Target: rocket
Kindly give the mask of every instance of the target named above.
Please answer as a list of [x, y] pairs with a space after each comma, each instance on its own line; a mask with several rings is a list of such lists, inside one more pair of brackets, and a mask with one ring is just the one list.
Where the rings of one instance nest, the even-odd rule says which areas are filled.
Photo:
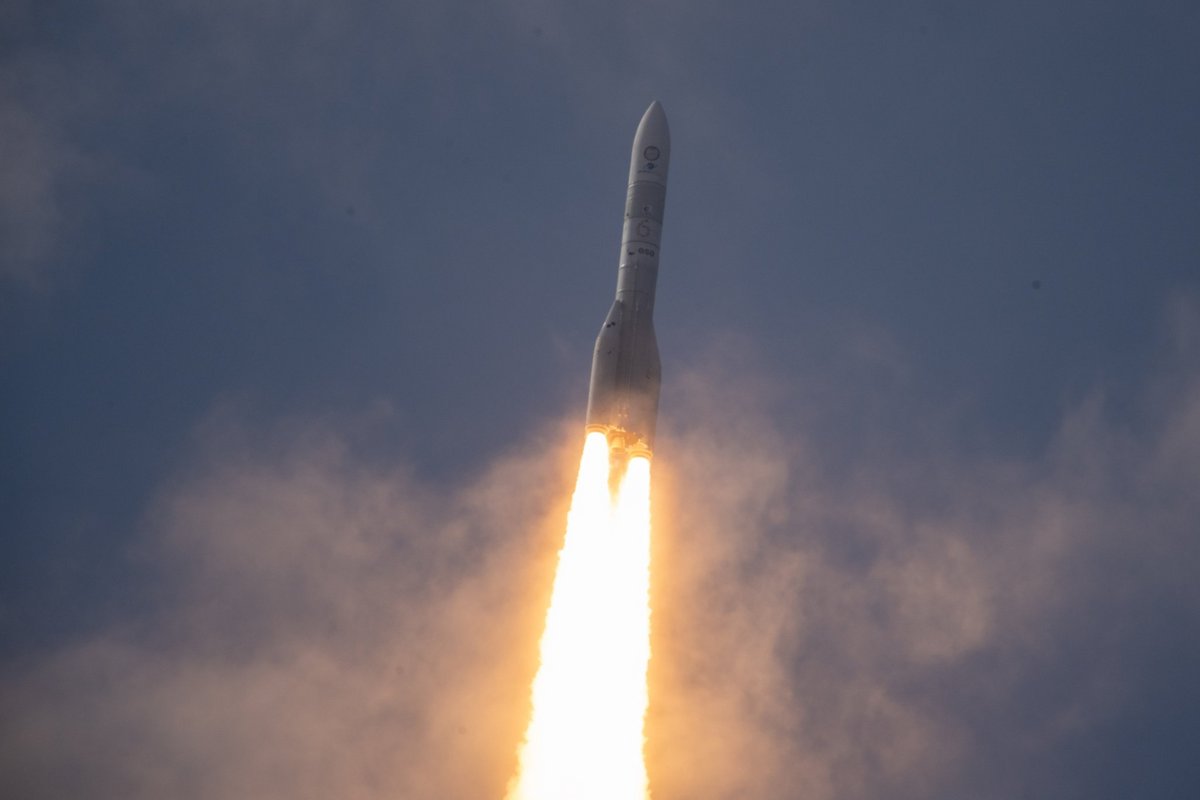
[[597, 337], [592, 364], [586, 425], [588, 431], [604, 431], [613, 454], [649, 457], [652, 452], [661, 383], [661, 366], [652, 318], [654, 308], [670, 151], [668, 120], [660, 103], [654, 101], [644, 113], [633, 140], [615, 299]]

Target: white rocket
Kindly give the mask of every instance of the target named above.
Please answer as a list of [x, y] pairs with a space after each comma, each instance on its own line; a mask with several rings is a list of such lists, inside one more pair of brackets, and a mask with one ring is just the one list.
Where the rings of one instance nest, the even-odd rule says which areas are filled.
[[586, 428], [606, 432], [611, 449], [630, 455], [650, 456], [652, 450], [661, 383], [661, 366], [652, 318], [655, 297], [670, 151], [669, 127], [662, 106], [655, 100], [643, 115], [634, 136], [615, 300], [597, 338], [592, 366]]

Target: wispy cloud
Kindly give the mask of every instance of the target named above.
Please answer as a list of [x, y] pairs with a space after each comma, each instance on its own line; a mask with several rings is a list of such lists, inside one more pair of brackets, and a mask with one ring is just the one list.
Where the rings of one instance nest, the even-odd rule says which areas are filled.
[[257, 436], [224, 413], [205, 426], [196, 465], [165, 491], [148, 516], [140, 559], [155, 582], [142, 619], [125, 621], [8, 675], [3, 693], [5, 786], [23, 796], [165, 797], [478, 797], [503, 791], [523, 726], [541, 616], [553, 569], [554, 541], [570, 480], [569, 453], [507, 458], [449, 490], [424, 483], [402, 468], [367, 467], [347, 450], [346, 437], [313, 424], [285, 425], [273, 436]]
[[[675, 379], [683, 388], [657, 465], [654, 640], [648, 754], [657, 798], [1012, 796], [1053, 787], [1066, 798], [1103, 788], [1078, 775], [1071, 754], [1125, 719], [1156, 711], [1159, 693], [1197, 653], [1179, 644], [1200, 613], [1196, 587], [1200, 404], [1194, 305], [1175, 310], [1173, 346], [1135, 424], [1117, 424], [1096, 399], [1069, 411], [1052, 446], [1041, 457], [1021, 459], [878, 448], [845, 475], [802, 432], [820, 419], [805, 411], [793, 429], [768, 409], [795, 396], [733, 343]], [[147, 517], [140, 563], [156, 580], [143, 616], [6, 669], [2, 771], [8, 788], [27, 797], [498, 797], [511, 770], [577, 447], [570, 425], [552, 439], [564, 444], [508, 457], [447, 487], [356, 454], [354, 430], [294, 421], [258, 434], [235, 414], [218, 414], [201, 431], [195, 459], [166, 485]]]
[[694, 76], [685, 34], [709, 18], [669, 27], [672, 5], [640, 6], [594, 13], [537, 2], [380, 6], [216, 2], [204, 5], [172, 2], [160, 4], [116, 3], [97, 11], [87, 36], [51, 36], [18, 14], [13, 20], [15, 51], [0, 63], [0, 269], [16, 282], [50, 285], [63, 251], [95, 269], [104, 265], [80, 257], [79, 238], [90, 242], [98, 234], [87, 229], [92, 209], [111, 207], [127, 194], [129, 175], [135, 175], [141, 203], [159, 193], [185, 192], [206, 207], [228, 203], [228, 197], [206, 197], [211, 188], [196, 184], [198, 158], [215, 171], [232, 162], [248, 185], [265, 184], [303, 193], [338, 210], [352, 206], [359, 222], [390, 230], [396, 219], [376, 220], [371, 211], [416, 190], [396, 183], [431, 157], [423, 145], [397, 146], [406, 136], [426, 144], [438, 139], [478, 148], [484, 138], [472, 129], [484, 120], [519, 126], [528, 115], [519, 108], [553, 106], [558, 118], [575, 120], [570, 136], [584, 139], [619, 112], [623, 137], [650, 99], [667, 94], [686, 98], [691, 141], [708, 150], [709, 173], [744, 182], [755, 165], [724, 156], [730, 140], [748, 135], [731, 112], [738, 100]]
[[[663, 468], [669, 475], [671, 500], [659, 518], [657, 637], [650, 745], [659, 797], [1014, 797], [1025, 791], [1075, 797], [1115, 790], [1071, 758], [1123, 720], [1164, 712], [1158, 692], [1200, 654], [1177, 643], [1200, 615], [1200, 596], [1189, 577], [1200, 562], [1195, 521], [1200, 515], [1194, 475], [1200, 474], [1200, 364], [1194, 338], [1196, 307], [1182, 301], [1174, 311], [1171, 347], [1135, 422], [1115, 423], [1098, 394], [1068, 412], [1053, 443], [1042, 456], [1023, 460], [869, 446], [850, 475], [830, 467], [835, 461], [746, 401], [744, 386], [762, 378], [718, 365], [693, 375], [674, 418], [688, 421]], [[1167, 752], [1125, 769], [1153, 772], [1177, 768], [1182, 754]], [[1136, 744], [1133, 730], [1116, 736], [1115, 749]], [[811, 431], [820, 425], [819, 415], [801, 415]]]
[[60, 119], [53, 113], [30, 99], [22, 70], [9, 65], [0, 65], [0, 279], [29, 287], [44, 287], [64, 231], [62, 192], [69, 183], [90, 168], [88, 160], [70, 140]]

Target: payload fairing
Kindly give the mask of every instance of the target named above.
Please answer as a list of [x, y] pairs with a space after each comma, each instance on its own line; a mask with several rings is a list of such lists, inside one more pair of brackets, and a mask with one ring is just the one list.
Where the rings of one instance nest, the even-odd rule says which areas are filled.
[[652, 319], [655, 297], [670, 151], [670, 137], [666, 116], [660, 103], [653, 102], [640, 120], [633, 142], [616, 295], [596, 341], [591, 374], [586, 429], [605, 432], [612, 451], [649, 457], [652, 451], [661, 383], [661, 366]]

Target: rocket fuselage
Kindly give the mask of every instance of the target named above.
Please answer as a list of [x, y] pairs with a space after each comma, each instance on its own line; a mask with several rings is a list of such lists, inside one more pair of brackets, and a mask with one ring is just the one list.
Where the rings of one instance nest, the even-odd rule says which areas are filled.
[[662, 106], [656, 101], [644, 112], [633, 141], [616, 296], [596, 341], [590, 381], [587, 421], [587, 430], [604, 430], [613, 449], [620, 448], [632, 455], [650, 455], [653, 445], [661, 382], [661, 367], [652, 318], [654, 307], [670, 151], [669, 127]]

